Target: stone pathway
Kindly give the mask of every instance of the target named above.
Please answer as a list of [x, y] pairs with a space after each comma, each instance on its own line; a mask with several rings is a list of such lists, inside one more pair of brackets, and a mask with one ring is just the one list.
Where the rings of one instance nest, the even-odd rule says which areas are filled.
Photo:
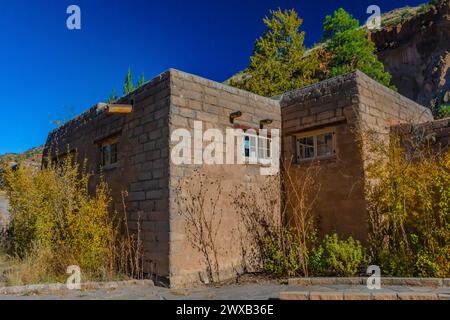
[[139, 300], [143, 299], [148, 300], [189, 300], [194, 299], [209, 300], [213, 299], [228, 300], [259, 300], [276, 299], [280, 298], [280, 293], [285, 292], [311, 292], [334, 293], [338, 294], [343, 293], [369, 293], [384, 294], [388, 296], [396, 295], [400, 293], [424, 293], [441, 294], [441, 298], [449, 298], [444, 295], [450, 295], [450, 287], [442, 287], [438, 288], [428, 287], [390, 286], [383, 287], [379, 290], [369, 290], [365, 285], [338, 285], [316, 286], [283, 285], [275, 283], [258, 283], [256, 284], [230, 285], [218, 288], [208, 287], [204, 287], [189, 289], [171, 289], [147, 285], [127, 285], [116, 288], [83, 290], [79, 291], [64, 290], [53, 292], [43, 292], [29, 291], [19, 294], [5, 295], [0, 295], [0, 299], [75, 299], [90, 300], [94, 299], [107, 300], [123, 300], [128, 299]]

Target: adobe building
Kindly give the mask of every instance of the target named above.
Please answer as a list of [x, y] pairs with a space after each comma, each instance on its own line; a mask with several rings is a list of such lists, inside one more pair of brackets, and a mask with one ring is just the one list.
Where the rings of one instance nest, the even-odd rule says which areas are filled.
[[[170, 156], [178, 141], [171, 142], [172, 133], [178, 129], [194, 131], [195, 121], [201, 121], [204, 130], [214, 128], [224, 132], [226, 128], [248, 129], [252, 128], [258, 131], [262, 126], [266, 129], [281, 129], [281, 118], [280, 107], [277, 101], [175, 70], [170, 69], [116, 102], [116, 104], [132, 104], [132, 113], [111, 113], [103, 107], [95, 106], [49, 134], [44, 153], [45, 157], [49, 155], [58, 162], [69, 152], [78, 156], [78, 162], [88, 159], [88, 170], [96, 173], [91, 181], [94, 187], [102, 173], [111, 188], [116, 209], [121, 210], [121, 191], [128, 191], [127, 208], [131, 229], [136, 230], [139, 216], [143, 235], [144, 259], [144, 272], [151, 273], [158, 279], [174, 287], [206, 280], [204, 257], [192, 244], [188, 236], [186, 218], [180, 211], [178, 199], [182, 196], [176, 192], [180, 181], [188, 182], [189, 190], [199, 181], [188, 181], [205, 174], [209, 180], [203, 182], [219, 181], [221, 188], [216, 211], [221, 214], [221, 228], [216, 240], [218, 249], [221, 279], [231, 278], [243, 270], [243, 254], [246, 234], [241, 225], [239, 213], [233, 209], [231, 196], [237, 186], [247, 189], [261, 184], [274, 177], [261, 175], [258, 166], [247, 164], [212, 165], [190, 164], [174, 164]], [[279, 216], [280, 206], [280, 188], [274, 188], [272, 213]], [[207, 193], [208, 198], [217, 196], [207, 187], [199, 191]]]
[[292, 170], [303, 170], [314, 162], [320, 166], [318, 181], [319, 191], [314, 208], [314, 213], [318, 216], [319, 232], [323, 235], [334, 231], [345, 237], [351, 236], [363, 242], [367, 239], [368, 227], [367, 203], [365, 197], [365, 168], [371, 157], [364, 145], [364, 140], [360, 138], [362, 132], [376, 132], [380, 139], [388, 138], [392, 126], [402, 123], [416, 124], [434, 120], [430, 110], [380, 84], [360, 71], [355, 71], [303, 88], [291, 91], [279, 97], [282, 115], [283, 156], [286, 161], [293, 160]]
[[[334, 230], [344, 236], [351, 235], [363, 241], [367, 238], [367, 213], [364, 193], [366, 160], [369, 155], [362, 144], [358, 142], [357, 130], [364, 126], [385, 134], [394, 125], [407, 122], [416, 124], [434, 120], [429, 110], [385, 87], [358, 71], [344, 75], [270, 99], [176, 70], [170, 69], [114, 103], [133, 106], [130, 113], [114, 113], [108, 108], [96, 106], [49, 134], [44, 154], [57, 160], [69, 152], [77, 155], [79, 161], [88, 160], [88, 169], [95, 173], [91, 183], [93, 187], [102, 173], [111, 188], [116, 208], [120, 208], [122, 190], [129, 192], [126, 201], [131, 228], [135, 230], [140, 216], [143, 235], [145, 271], [164, 280], [174, 288], [205, 281], [207, 276], [204, 256], [191, 244], [192, 237], [181, 201], [186, 195], [192, 197], [199, 184], [207, 202], [213, 198], [212, 190], [220, 183], [220, 195], [214, 205], [206, 208], [206, 212], [221, 212], [220, 229], [217, 234], [217, 262], [220, 267], [221, 281], [249, 269], [245, 262], [253, 244], [249, 243], [251, 230], [243, 228], [240, 209], [233, 205], [238, 190], [252, 190], [255, 209], [260, 201], [269, 201], [276, 222], [280, 218], [282, 201], [279, 177], [261, 175], [261, 164], [233, 164], [175, 163], [170, 157], [179, 142], [172, 139], [174, 132], [179, 129], [195, 132], [197, 120], [202, 122], [202, 130], [215, 129], [224, 132], [228, 128], [247, 130], [253, 128], [256, 137], [246, 135], [241, 147], [245, 158], [273, 156], [275, 148], [270, 144], [274, 137], [269, 136], [263, 149], [251, 141], [259, 141], [260, 129], [281, 129], [281, 160], [292, 161], [293, 170], [301, 170], [314, 161], [320, 165], [321, 171], [317, 183], [321, 185], [314, 211], [318, 217], [321, 235]], [[268, 183], [275, 187], [269, 199], [257, 187]], [[201, 148], [193, 146], [191, 155], [205, 148], [206, 142], [200, 141]], [[217, 182], [209, 187], [198, 181], [204, 178]], [[179, 187], [182, 181], [189, 183], [184, 189]]]

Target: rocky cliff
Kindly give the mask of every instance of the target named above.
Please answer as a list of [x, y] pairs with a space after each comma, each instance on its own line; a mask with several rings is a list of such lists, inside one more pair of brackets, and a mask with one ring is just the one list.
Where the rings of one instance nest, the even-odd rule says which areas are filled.
[[[396, 9], [383, 15], [381, 30], [368, 34], [377, 46], [379, 59], [384, 63], [386, 70], [392, 74], [394, 84], [398, 89], [399, 93], [431, 109], [436, 116], [437, 108], [442, 104], [450, 104], [450, 0], [435, 0], [430, 4], [426, 4], [416, 7], [406, 7]], [[246, 77], [245, 70], [227, 80], [226, 84], [232, 81], [239, 82]], [[315, 50], [322, 45], [311, 48], [308, 52]]]
[[430, 107], [436, 114], [436, 108], [441, 104], [450, 104], [450, 0], [444, 0], [433, 6], [429, 5], [416, 8], [403, 8], [385, 15], [386, 21], [390, 21], [381, 30], [370, 34], [371, 38], [377, 46], [379, 58], [384, 63], [386, 70], [392, 74], [394, 83], [400, 93], [423, 105]]

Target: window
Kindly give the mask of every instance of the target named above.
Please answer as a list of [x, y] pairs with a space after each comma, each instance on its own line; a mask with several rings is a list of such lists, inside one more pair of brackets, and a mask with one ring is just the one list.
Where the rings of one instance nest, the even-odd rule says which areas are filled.
[[109, 139], [101, 144], [101, 162], [102, 166], [108, 166], [114, 164], [118, 162], [118, 146], [117, 139]]
[[326, 129], [318, 130], [305, 133], [298, 134], [296, 137], [297, 159], [298, 161], [307, 160], [318, 158], [324, 158], [334, 156], [335, 152], [335, 134], [332, 127]]
[[243, 154], [245, 158], [255, 162], [258, 160], [271, 160], [271, 146], [272, 142], [271, 138], [250, 134], [244, 135], [243, 149]]
[[299, 149], [299, 153], [300, 159], [309, 159], [314, 158], [314, 138], [312, 135], [311, 137], [307, 137], [301, 138], [298, 141]]
[[258, 138], [258, 158], [267, 160], [271, 159], [271, 147], [272, 141], [271, 139], [266, 137], [261, 136], [259, 137]]
[[317, 157], [319, 157], [332, 156], [334, 151], [333, 144], [333, 133], [327, 133], [316, 136], [317, 150]]
[[246, 158], [253, 159], [257, 159], [257, 136], [251, 135], [245, 135], [244, 138], [244, 157]]

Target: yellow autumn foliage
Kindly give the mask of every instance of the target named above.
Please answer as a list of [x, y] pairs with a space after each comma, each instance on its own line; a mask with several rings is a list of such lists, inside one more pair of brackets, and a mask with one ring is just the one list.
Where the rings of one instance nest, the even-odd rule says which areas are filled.
[[[22, 274], [20, 282], [26, 283], [44, 281], [67, 279], [66, 268], [71, 265], [79, 265], [85, 278], [96, 279], [110, 279], [116, 277], [119, 271], [126, 271], [130, 263], [130, 248], [124, 245], [119, 231], [122, 226], [123, 219], [117, 219], [117, 214], [111, 214], [110, 208], [111, 198], [108, 186], [102, 179], [97, 185], [94, 194], [90, 193], [88, 186], [91, 175], [87, 173], [86, 168], [72, 161], [70, 155], [65, 162], [57, 165], [50, 162], [39, 171], [19, 163], [17, 170], [5, 169], [4, 179], [5, 187], [10, 203], [10, 222], [6, 237], [7, 251], [13, 258], [24, 263], [20, 268]], [[119, 265], [120, 261], [127, 265], [123, 269]], [[139, 245], [139, 240], [132, 243]], [[139, 249], [133, 252], [139, 254]], [[122, 249], [128, 249], [127, 253]]]
[[397, 276], [446, 277], [450, 276], [450, 150], [439, 150], [428, 142], [412, 145], [403, 138], [392, 136], [390, 146], [376, 148], [378, 155], [383, 150], [382, 154], [386, 161], [373, 160], [368, 168], [368, 177], [372, 182], [367, 189], [370, 216], [369, 223], [371, 231], [369, 240], [374, 262], [380, 265], [383, 273]]

